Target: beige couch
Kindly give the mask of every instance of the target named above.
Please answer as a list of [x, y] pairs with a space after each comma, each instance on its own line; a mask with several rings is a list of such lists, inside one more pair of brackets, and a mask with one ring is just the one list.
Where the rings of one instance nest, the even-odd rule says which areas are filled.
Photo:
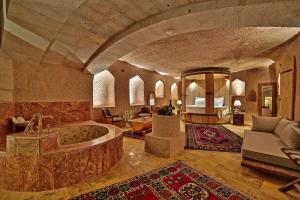
[[290, 121], [280, 117], [265, 117], [253, 116], [253, 121], [252, 130], [245, 130], [243, 143], [242, 148], [242, 156], [244, 159], [248, 159], [265, 163], [283, 167], [296, 170], [300, 170], [300, 168], [283, 153], [280, 149], [285, 148], [294, 149], [295, 151], [300, 153], [300, 134], [297, 127], [292, 127], [296, 125], [296, 122]]

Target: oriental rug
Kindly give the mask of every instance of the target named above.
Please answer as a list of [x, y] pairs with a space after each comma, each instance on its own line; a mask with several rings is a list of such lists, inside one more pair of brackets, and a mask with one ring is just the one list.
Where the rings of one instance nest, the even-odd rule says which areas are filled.
[[186, 124], [185, 128], [186, 136], [186, 144], [185, 148], [188, 149], [206, 150], [211, 151], [235, 152], [241, 152], [241, 147], [243, 139], [239, 136], [234, 133], [221, 125], [208, 125], [204, 124], [199, 125], [191, 124]]
[[216, 180], [198, 171], [179, 161], [165, 167], [160, 168], [132, 178], [125, 181], [108, 186], [70, 199], [73, 200], [146, 200], [157, 200], [161, 199], [174, 200], [250, 200], [251, 198], [243, 194], [235, 189]]

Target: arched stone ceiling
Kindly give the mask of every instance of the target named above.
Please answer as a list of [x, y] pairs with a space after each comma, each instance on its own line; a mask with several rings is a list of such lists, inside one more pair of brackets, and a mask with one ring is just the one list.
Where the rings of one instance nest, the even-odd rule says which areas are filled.
[[96, 73], [106, 68], [118, 59], [135, 50], [153, 42], [172, 36], [196, 31], [230, 27], [300, 27], [300, 1], [296, 0], [178, 0], [129, 0], [83, 0], [11, 0], [7, 16], [13, 26], [9, 26], [6, 30], [29, 43], [39, 46], [34, 37], [38, 37], [43, 43], [42, 49], [46, 55], [49, 51], [55, 51], [69, 59], [76, 60], [76, 63], [81, 62], [83, 68], [87, 68], [91, 73]]
[[233, 72], [252, 68], [269, 66], [274, 62], [268, 58], [260, 57], [260, 54], [281, 44], [297, 34], [300, 30], [300, 28], [269, 28], [249, 27], [247, 28], [229, 28], [200, 31], [178, 35], [164, 39], [155, 42], [137, 49], [124, 56], [121, 60], [145, 69], [155, 70], [163, 74], [169, 74], [175, 76], [179, 76], [183, 71], [190, 70], [195, 68], [212, 66], [219, 67], [228, 67]]

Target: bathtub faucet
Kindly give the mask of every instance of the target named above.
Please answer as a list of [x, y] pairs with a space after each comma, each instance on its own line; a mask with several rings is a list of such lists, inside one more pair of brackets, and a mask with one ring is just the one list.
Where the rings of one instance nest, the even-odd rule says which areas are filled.
[[44, 133], [43, 132], [43, 119], [48, 118], [54, 119], [53, 118], [53, 116], [49, 115], [48, 116], [44, 116], [40, 113], [34, 113], [32, 117], [27, 126], [24, 132], [25, 133], [31, 133], [35, 132], [33, 130], [33, 121], [36, 120], [38, 121], [37, 129], [37, 133], [40, 134]]

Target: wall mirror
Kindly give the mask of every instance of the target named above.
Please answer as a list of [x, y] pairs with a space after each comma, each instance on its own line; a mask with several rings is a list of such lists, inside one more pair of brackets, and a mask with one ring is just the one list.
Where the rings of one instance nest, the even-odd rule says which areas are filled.
[[276, 116], [276, 83], [262, 83], [258, 84], [258, 114], [261, 116], [265, 116], [269, 117]]

